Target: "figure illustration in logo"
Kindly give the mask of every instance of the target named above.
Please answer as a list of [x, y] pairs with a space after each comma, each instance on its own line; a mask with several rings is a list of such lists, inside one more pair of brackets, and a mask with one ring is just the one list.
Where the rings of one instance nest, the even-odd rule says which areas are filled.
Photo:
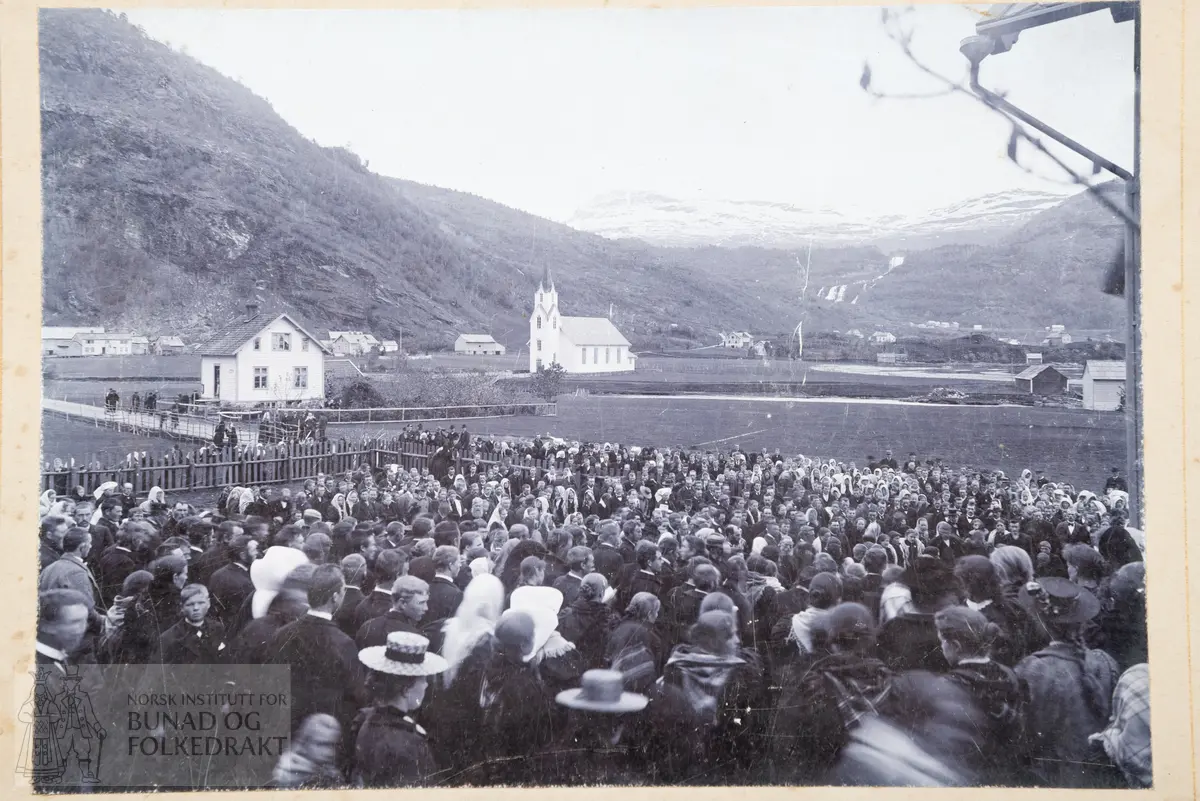
[[68, 665], [62, 690], [54, 700], [60, 712], [55, 732], [58, 742], [59, 753], [63, 761], [65, 771], [70, 754], [74, 752], [82, 774], [83, 781], [87, 783], [98, 783], [99, 760], [103, 739], [108, 735], [94, 711], [88, 693], [79, 690], [80, 677], [77, 668]]
[[65, 761], [60, 752], [56, 729], [61, 718], [61, 712], [53, 697], [48, 685], [45, 666], [38, 666], [31, 674], [35, 680], [33, 691], [21, 708], [18, 719], [27, 725], [18, 763], [18, 772], [30, 778], [35, 785], [58, 782], [65, 768]]

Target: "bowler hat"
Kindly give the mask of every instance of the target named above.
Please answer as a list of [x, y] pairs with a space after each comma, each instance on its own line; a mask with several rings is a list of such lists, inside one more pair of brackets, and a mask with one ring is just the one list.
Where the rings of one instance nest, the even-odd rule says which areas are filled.
[[1100, 602], [1091, 592], [1066, 579], [1055, 577], [1043, 577], [1022, 586], [1019, 595], [1019, 602], [1028, 609], [1035, 612], [1046, 622], [1065, 624], [1082, 623], [1094, 618], [1100, 610]]

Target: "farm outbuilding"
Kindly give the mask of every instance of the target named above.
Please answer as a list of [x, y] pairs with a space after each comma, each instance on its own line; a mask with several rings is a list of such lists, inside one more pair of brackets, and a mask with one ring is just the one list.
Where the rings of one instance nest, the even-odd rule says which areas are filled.
[[1015, 380], [1018, 391], [1036, 395], [1061, 395], [1067, 390], [1068, 377], [1051, 365], [1032, 365], [1017, 375]]
[[1043, 354], [1039, 352], [1025, 352], [1026, 365], [1039, 365], [1043, 364]]
[[462, 354], [487, 355], [504, 355], [505, 347], [496, 341], [492, 336], [483, 334], [462, 334], [457, 339], [454, 346], [454, 352]]
[[1091, 360], [1086, 363], [1083, 376], [1083, 405], [1085, 409], [1104, 411], [1114, 411], [1120, 408], [1122, 395], [1126, 381], [1126, 365], [1124, 361], [1110, 360]]

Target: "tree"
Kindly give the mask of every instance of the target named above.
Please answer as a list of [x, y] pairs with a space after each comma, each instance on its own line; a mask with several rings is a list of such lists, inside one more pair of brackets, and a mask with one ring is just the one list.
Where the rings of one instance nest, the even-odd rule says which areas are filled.
[[532, 390], [535, 395], [549, 402], [554, 400], [562, 391], [562, 387], [566, 372], [560, 363], [554, 362], [549, 367], [541, 366], [533, 376]]

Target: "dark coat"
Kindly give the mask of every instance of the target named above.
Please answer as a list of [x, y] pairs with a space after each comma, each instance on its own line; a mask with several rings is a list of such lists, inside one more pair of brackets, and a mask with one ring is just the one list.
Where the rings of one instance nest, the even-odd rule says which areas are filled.
[[139, 568], [131, 552], [127, 549], [114, 545], [105, 550], [97, 562], [96, 576], [101, 588], [101, 594], [105, 608], [111, 607], [115, 598], [120, 592], [125, 579]]
[[286, 625], [292, 622], [304, 613], [304, 607], [286, 602], [281, 602], [276, 601], [265, 616], [250, 620], [237, 633], [233, 646], [233, 651], [236, 664], [270, 664], [272, 643], [277, 632]]
[[881, 659], [893, 671], [924, 670], [936, 673], [945, 673], [950, 669], [943, 654], [932, 614], [905, 612], [890, 620], [881, 627], [877, 643]]
[[553, 584], [553, 588], [559, 590], [563, 596], [563, 607], [568, 607], [576, 600], [579, 594], [581, 582], [581, 578], [569, 573], [567, 573], [556, 580]]
[[347, 586], [342, 604], [334, 616], [334, 622], [349, 636], [353, 636], [358, 632], [353, 626], [358, 605], [362, 602], [364, 595], [359, 587]]
[[387, 613], [392, 607], [391, 593], [381, 590], [368, 592], [355, 608], [353, 616], [352, 625], [355, 635], [365, 623]]
[[627, 568], [619, 589], [617, 600], [617, 608], [623, 610], [627, 607], [633, 596], [640, 592], [650, 593], [661, 600], [663, 593], [663, 581], [659, 575], [641, 569], [635, 564], [630, 564]]
[[570, 606], [559, 613], [559, 631], [563, 638], [575, 644], [583, 660], [584, 670], [599, 669], [607, 667], [605, 658], [610, 635], [619, 622], [619, 618], [609, 606], [599, 601], [579, 598]]
[[355, 645], [360, 650], [368, 647], [386, 645], [388, 635], [393, 632], [402, 631], [417, 634], [424, 636], [424, 632], [415, 625], [402, 612], [392, 609], [383, 615], [373, 618], [365, 623], [355, 634]]
[[605, 576], [611, 586], [619, 586], [620, 577], [626, 563], [619, 550], [606, 544], [598, 544], [593, 550], [595, 565], [595, 571]]
[[214, 665], [226, 662], [230, 651], [225, 641], [225, 632], [222, 623], [212, 617], [207, 617], [199, 627], [193, 625], [185, 621], [181, 621], [164, 632], [160, 640], [161, 657], [164, 664]]
[[421, 623], [422, 628], [428, 630], [440, 623], [454, 616], [463, 597], [463, 592], [450, 580], [441, 576], [436, 576], [429, 584], [429, 600], [427, 612]]
[[211, 592], [210, 581], [215, 573], [230, 563], [227, 544], [218, 543], [211, 546], [193, 559], [190, 565], [190, 571], [194, 570], [197, 582], [209, 587]]
[[438, 770], [424, 729], [403, 712], [391, 706], [374, 706], [362, 710], [352, 724], [355, 732], [354, 763], [354, 780], [367, 788], [417, 787], [433, 784]]
[[229, 564], [215, 571], [210, 578], [208, 586], [212, 600], [213, 611], [225, 628], [231, 635], [235, 633], [234, 629], [235, 621], [241, 608], [254, 593], [254, 586], [248, 570], [237, 564]]
[[307, 612], [297, 620], [280, 628], [271, 641], [272, 656], [271, 663], [291, 665], [291, 707], [293, 731], [312, 713], [326, 713], [335, 717], [346, 732], [363, 701], [359, 695], [363, 686], [363, 676], [355, 643], [331, 621]]

